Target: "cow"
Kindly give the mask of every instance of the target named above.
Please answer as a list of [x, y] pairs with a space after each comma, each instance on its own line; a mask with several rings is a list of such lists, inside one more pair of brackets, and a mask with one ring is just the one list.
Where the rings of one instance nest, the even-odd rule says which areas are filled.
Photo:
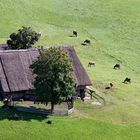
[[126, 84], [128, 83], [131, 83], [131, 79], [127, 77], [126, 77], [124, 81], [122, 82]]
[[95, 62], [93, 61], [89, 61], [88, 66], [88, 67], [95, 66]]
[[86, 44], [91, 44], [91, 41], [88, 39], [87, 39], [83, 42]]
[[110, 83], [110, 87], [112, 88], [113, 87], [113, 83]]
[[105, 87], [105, 89], [111, 89], [113, 87], [113, 83], [110, 83], [109, 86]]
[[40, 36], [43, 34], [40, 32], [36, 33]]
[[120, 64], [117, 64], [112, 68], [116, 70], [120, 69], [121, 65], [120, 67]]
[[41, 32], [37, 32], [36, 35], [37, 38], [40, 38], [42, 34]]
[[73, 31], [73, 36], [77, 37], [78, 34], [77, 31]]
[[88, 39], [87, 39], [82, 43], [81, 44], [81, 45], [86, 46], [86, 45], [90, 45], [91, 43], [92, 42]]

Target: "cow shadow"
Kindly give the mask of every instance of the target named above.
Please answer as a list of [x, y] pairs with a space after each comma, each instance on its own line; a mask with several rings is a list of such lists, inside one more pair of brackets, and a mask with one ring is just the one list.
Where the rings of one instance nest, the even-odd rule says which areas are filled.
[[82, 46], [87, 46], [87, 44], [85, 43], [81, 43]]
[[77, 36], [71, 35], [68, 36], [72, 38], [76, 37]]

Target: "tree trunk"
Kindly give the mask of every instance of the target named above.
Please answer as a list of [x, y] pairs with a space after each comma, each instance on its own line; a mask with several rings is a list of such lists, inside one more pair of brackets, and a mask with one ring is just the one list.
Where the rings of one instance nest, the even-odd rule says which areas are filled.
[[54, 105], [55, 104], [51, 103], [51, 113], [53, 113], [54, 109]]
[[74, 99], [72, 98], [67, 101], [68, 109], [69, 110], [73, 108], [74, 106]]

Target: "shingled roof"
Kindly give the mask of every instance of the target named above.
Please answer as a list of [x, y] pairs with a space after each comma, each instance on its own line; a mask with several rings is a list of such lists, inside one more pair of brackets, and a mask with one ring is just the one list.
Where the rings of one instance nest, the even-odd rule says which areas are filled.
[[86, 86], [91, 85], [91, 82], [85, 70], [78, 57], [76, 53], [74, 48], [70, 46], [66, 46], [68, 47], [64, 47], [64, 48], [69, 55], [73, 63], [74, 74], [76, 79], [77, 85], [81, 86], [85, 86], [86, 84]]
[[[24, 91], [34, 89], [32, 82], [34, 78], [31, 70], [29, 67], [32, 63], [33, 61], [37, 59], [37, 58], [40, 54], [38, 49], [24, 49], [20, 50], [0, 50], [0, 78], [2, 86], [4, 92], [9, 92]], [[64, 47], [64, 48], [68, 53], [73, 63], [74, 72], [74, 76], [76, 80], [77, 85], [80, 86], [84, 86], [91, 85], [91, 82], [89, 78], [76, 53], [73, 47], [67, 46], [69, 47]]]

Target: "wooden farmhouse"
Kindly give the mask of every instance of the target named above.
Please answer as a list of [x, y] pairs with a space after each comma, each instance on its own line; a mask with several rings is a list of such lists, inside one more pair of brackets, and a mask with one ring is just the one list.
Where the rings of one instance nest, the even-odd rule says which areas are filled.
[[[32, 84], [34, 77], [30, 68], [28, 67], [33, 63], [31, 62], [35, 61], [40, 54], [40, 53], [39, 49], [32, 49], [12, 50], [6, 50], [4, 49], [8, 47], [7, 46], [1, 45], [0, 56], [0, 94], [1, 98], [4, 98], [9, 95], [12, 95], [14, 101], [15, 100], [23, 99], [26, 100], [34, 100], [35, 96], [35, 90]], [[64, 49], [68, 54], [71, 60], [72, 60], [74, 72], [75, 81], [77, 85], [77, 88], [75, 94], [74, 92], [74, 96], [84, 96], [86, 86], [90, 86], [91, 84], [91, 82], [87, 74], [78, 57], [73, 47], [69, 46], [64, 47]]]

